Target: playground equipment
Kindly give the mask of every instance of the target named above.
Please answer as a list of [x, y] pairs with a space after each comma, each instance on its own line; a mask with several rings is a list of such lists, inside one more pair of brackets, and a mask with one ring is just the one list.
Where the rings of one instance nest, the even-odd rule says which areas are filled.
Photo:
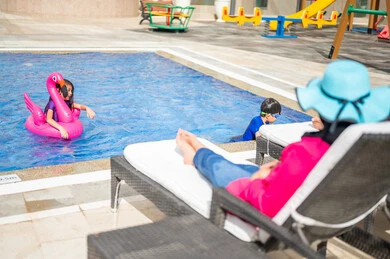
[[[260, 25], [261, 20], [265, 20], [267, 24], [266, 25], [266, 30], [264, 34], [262, 34], [263, 37], [272, 38], [297, 38], [297, 35], [285, 35], [284, 32], [285, 30], [283, 26], [285, 23], [285, 21], [296, 22], [302, 22], [302, 19], [294, 18], [286, 18], [285, 16], [271, 17], [262, 17], [260, 8], [256, 7], [254, 8], [254, 12], [253, 16], [246, 16], [244, 12], [244, 7], [239, 7], [238, 11], [238, 15], [234, 16], [235, 15], [229, 15], [228, 8], [227, 6], [224, 6], [222, 12], [222, 20], [228, 22], [237, 22], [238, 25], [241, 26], [245, 23], [250, 22], [255, 26]], [[269, 25], [270, 21], [275, 21], [277, 24], [277, 29], [275, 35], [269, 35]]]
[[253, 23], [253, 26], [259, 26], [262, 19], [262, 16], [260, 8], [256, 7], [254, 9], [253, 15], [251, 16], [245, 15], [243, 7], [239, 7], [237, 16], [234, 16], [228, 15], [228, 7], [224, 5], [222, 12], [222, 20], [228, 22], [237, 22], [238, 25], [241, 26], [245, 23]]
[[[369, 18], [369, 20], [367, 28], [367, 33], [372, 33], [373, 29], [373, 28], [377, 29], [376, 26], [384, 17], [385, 15], [378, 19], [378, 15], [370, 15]], [[380, 0], [373, 0], [371, 3], [370, 9], [373, 10], [378, 10], [380, 2]], [[390, 1], [388, 1], [386, 0], [386, 12], [382, 11], [380, 11], [388, 14], [390, 11]], [[390, 22], [388, 18], [387, 20], [387, 26], [389, 26], [390, 24]]]
[[[284, 35], [284, 32], [287, 27], [294, 23], [302, 23], [302, 28], [307, 28], [309, 24], [314, 24], [320, 29], [324, 25], [337, 25], [338, 12], [333, 10], [330, 19], [324, 19], [324, 9], [333, 3], [336, 0], [317, 0], [315, 3], [303, 9], [295, 14], [287, 16], [267, 17], [262, 17], [260, 8], [256, 7], [255, 8], [252, 16], [245, 15], [244, 9], [241, 5], [238, 10], [238, 15], [229, 15], [228, 6], [224, 6], [222, 10], [222, 20], [226, 22], [236, 22], [241, 27], [244, 23], [251, 22], [255, 26], [260, 25], [261, 20], [266, 20], [265, 33], [261, 36], [272, 38], [297, 38], [297, 36], [291, 35]], [[269, 35], [269, 30], [276, 31], [275, 35]], [[290, 30], [293, 31], [294, 27]], [[317, 16], [311, 19], [315, 15]]]
[[[380, 16], [382, 17], [378, 17], [375, 23], [374, 22], [373, 30], [377, 32], [381, 32], [380, 28], [379, 30], [378, 28], [378, 24], [379, 26], [382, 22], [383, 23], [387, 24], [387, 16]], [[385, 25], [385, 27], [383, 29], [387, 27]]]
[[306, 9], [303, 13], [302, 18], [302, 27], [307, 29], [308, 25], [316, 25], [318, 29], [321, 29], [323, 25], [335, 25], [337, 24], [338, 12], [336, 11], [332, 11], [330, 18], [331, 19], [324, 19], [324, 11], [321, 11], [323, 10], [317, 12], [316, 18], [309, 18], [308, 12]]
[[[194, 11], [195, 7], [191, 6], [181, 7], [182, 6], [177, 6], [170, 4], [162, 4], [158, 2], [147, 2], [146, 5], [148, 10], [150, 23], [149, 26], [156, 28], [177, 31], [183, 31], [187, 30], [190, 19]], [[159, 18], [164, 18], [162, 19], [157, 20]], [[176, 19], [178, 22], [174, 22]]]
[[[307, 10], [307, 14], [308, 18], [310, 18], [317, 15], [318, 11], [321, 11], [325, 9], [336, 1], [337, 0], [317, 0], [312, 4], [298, 12], [287, 16], [284, 24], [284, 28], [286, 28], [293, 23], [293, 21], [287, 19], [301, 19], [303, 16], [303, 12]], [[271, 22], [270, 23], [270, 30], [276, 31], [274, 30], [276, 30], [278, 26], [278, 22], [277, 21], [273, 21]]]
[[388, 25], [386, 25], [382, 31], [378, 34], [378, 40], [384, 40], [388, 42], [390, 42], [389, 29]]
[[[347, 0], [339, 26], [329, 53], [328, 58], [331, 59], [336, 59], [338, 55], [338, 52], [346, 30], [352, 30], [353, 24], [353, 13], [359, 13], [370, 14], [368, 28], [367, 33], [371, 33], [374, 23], [375, 18], [373, 16], [383, 15], [387, 15], [390, 11], [390, 0], [386, 0], [386, 8], [387, 12], [385, 11], [377, 10], [379, 6], [379, 0], [371, 0], [371, 10], [362, 9], [358, 9], [354, 7], [357, 0]], [[390, 26], [390, 19], [388, 19], [387, 23], [388, 29]]]
[[[286, 21], [295, 23], [302, 22], [302, 19], [292, 18], [288, 18], [284, 16], [279, 16], [275, 17], [265, 17], [261, 18], [266, 21], [268, 22], [266, 23], [275, 22], [277, 23], [277, 27], [276, 32], [274, 35], [269, 35], [268, 33], [269, 31], [268, 30], [261, 36], [268, 38], [297, 38], [297, 36], [295, 35], [285, 35], [284, 33], [285, 29], [284, 25]], [[271, 27], [267, 24], [265, 26], [266, 29]]]

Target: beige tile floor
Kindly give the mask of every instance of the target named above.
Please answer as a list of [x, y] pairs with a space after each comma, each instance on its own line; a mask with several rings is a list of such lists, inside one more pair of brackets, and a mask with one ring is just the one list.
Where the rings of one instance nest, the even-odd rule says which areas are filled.
[[94, 233], [150, 223], [154, 221], [161, 220], [164, 216], [147, 200], [124, 186], [123, 193], [125, 197], [121, 199], [121, 203], [117, 213], [112, 213], [109, 200], [110, 180], [105, 180], [82, 184], [74, 184], [50, 188], [41, 189], [36, 185], [37, 190], [0, 196], [2, 211], [0, 218], [0, 253], [2, 258], [86, 258], [87, 254], [86, 245], [86, 235]]
[[35, 218], [29, 221], [24, 221], [17, 223], [0, 225], [0, 246], [1, 253], [3, 258], [86, 258], [87, 253], [86, 248], [86, 236], [89, 234], [137, 225], [150, 223], [152, 221], [136, 209], [131, 205], [127, 203], [121, 205], [119, 213], [113, 214], [107, 205], [103, 207], [86, 209], [80, 206], [79, 211], [75, 211], [64, 214], [51, 216], [47, 210], [48, 215], [41, 215], [43, 218]]
[[[73, 180], [73, 185], [66, 179], [75, 175], [68, 175], [20, 182], [14, 184], [16, 188], [11, 188], [10, 194], [0, 195], [1, 210], [0, 215], [0, 253], [3, 258], [87, 258], [87, 252], [86, 239], [88, 234], [96, 233], [154, 222], [161, 220], [165, 217], [152, 203], [126, 185], [122, 185], [120, 206], [117, 213], [112, 213], [110, 206], [110, 189], [109, 170], [104, 170], [103, 173], [107, 177], [92, 179], [91, 174], [102, 174], [103, 171], [80, 173], [76, 176], [84, 179], [88, 178], [88, 183], [78, 180]], [[332, 239], [328, 245], [327, 258], [371, 258], [337, 239]], [[303, 258], [291, 250], [272, 252], [268, 254], [271, 258]], [[23, 187], [22, 183], [34, 183], [24, 191], [16, 185]], [[238, 149], [229, 144], [227, 150]], [[51, 180], [54, 187], [50, 187], [46, 180]], [[52, 167], [42, 168], [42, 170], [51, 171]], [[58, 181], [64, 181], [63, 185], [58, 186]], [[246, 148], [250, 148], [253, 144], [248, 144]]]
[[[294, 89], [304, 85], [314, 76], [320, 76], [328, 61], [310, 59], [310, 52], [311, 47], [307, 47], [305, 60], [267, 53], [261, 46], [270, 46], [270, 41], [259, 37], [253, 29], [251, 37], [228, 39], [213, 43], [214, 32], [225, 30], [240, 33], [239, 28], [225, 27], [211, 23], [192, 21], [190, 29], [200, 28], [197, 38], [188, 38], [186, 34], [161, 34], [149, 31], [147, 24], [138, 25], [139, 18], [117, 19], [78, 19], [68, 20], [14, 15], [0, 13], [0, 52], [29, 51], [33, 52], [108, 51], [124, 52], [141, 51], [153, 51], [239, 87], [263, 96], [274, 96], [285, 105], [295, 109], [299, 109], [294, 97]], [[109, 179], [104, 177], [97, 180], [90, 176], [89, 183], [74, 181], [58, 187], [58, 183], [64, 181], [63, 176], [80, 175], [102, 171], [109, 175], [109, 159], [41, 168], [35, 168], [8, 173], [16, 173], [26, 184], [52, 178], [57, 184], [47, 185], [43, 182], [35, 182], [25, 190], [12, 184], [0, 185], [0, 258], [85, 258], [87, 254], [86, 247], [86, 234], [158, 221], [165, 217], [150, 202], [130, 189], [122, 189], [123, 198], [118, 214], [111, 213], [109, 205], [110, 194]], [[334, 239], [329, 244], [328, 258], [368, 258], [367, 256]], [[390, 82], [390, 75], [370, 67], [370, 74], [373, 85], [384, 85]], [[301, 258], [291, 251], [269, 253], [271, 258]], [[260, 41], [256, 50], [250, 45], [252, 41]], [[215, 31], [202, 32], [202, 28], [215, 27]], [[292, 41], [281, 40], [287, 47]], [[209, 41], [201, 41], [202, 37], [208, 37]], [[228, 147], [230, 151], [235, 152], [235, 147]], [[390, 228], [387, 222], [383, 221], [386, 228]], [[12, 189], [10, 193], [3, 192]]]

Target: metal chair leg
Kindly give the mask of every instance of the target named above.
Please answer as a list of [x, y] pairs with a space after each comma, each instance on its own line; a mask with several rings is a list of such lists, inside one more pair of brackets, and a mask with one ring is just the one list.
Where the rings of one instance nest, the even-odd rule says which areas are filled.
[[324, 241], [320, 242], [317, 246], [317, 254], [323, 257], [324, 258], [326, 258], [327, 246], [327, 241]]
[[118, 196], [119, 197], [120, 188], [121, 184], [125, 181], [122, 180], [118, 182], [117, 182], [115, 194], [114, 199], [114, 203], [112, 208], [111, 209], [112, 212], [115, 213], [117, 212], [119, 205], [119, 200]]

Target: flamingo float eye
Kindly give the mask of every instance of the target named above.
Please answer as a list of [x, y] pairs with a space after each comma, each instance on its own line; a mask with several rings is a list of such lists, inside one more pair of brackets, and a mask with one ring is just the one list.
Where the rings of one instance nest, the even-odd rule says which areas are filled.
[[56, 76], [53, 76], [52, 78], [55, 83], [57, 80]]

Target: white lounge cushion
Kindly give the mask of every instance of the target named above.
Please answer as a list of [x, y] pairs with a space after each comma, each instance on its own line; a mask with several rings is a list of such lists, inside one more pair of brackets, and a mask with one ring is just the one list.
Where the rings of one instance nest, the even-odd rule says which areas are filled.
[[[183, 164], [183, 157], [180, 150], [176, 146], [175, 140], [164, 140], [162, 141], [138, 143], [129, 145], [124, 149], [124, 156], [129, 163], [145, 175], [161, 185], [182, 200], [200, 214], [207, 218], [210, 216], [210, 208], [212, 196], [212, 186], [195, 167]], [[225, 225], [225, 229], [241, 240], [249, 242], [257, 239], [257, 230], [251, 225], [232, 215], [228, 215]], [[207, 140], [200, 138], [200, 141], [213, 151], [221, 155], [235, 163], [248, 164], [252, 164], [248, 161], [234, 156], [234, 153], [230, 153], [220, 148]]]
[[280, 145], [284, 147], [291, 143], [299, 141], [305, 132], [313, 132], [319, 130], [315, 129], [311, 121], [306, 122], [296, 123], [280, 124], [276, 124], [264, 125], [260, 127], [259, 132], [263, 138], [267, 139], [267, 140]]

